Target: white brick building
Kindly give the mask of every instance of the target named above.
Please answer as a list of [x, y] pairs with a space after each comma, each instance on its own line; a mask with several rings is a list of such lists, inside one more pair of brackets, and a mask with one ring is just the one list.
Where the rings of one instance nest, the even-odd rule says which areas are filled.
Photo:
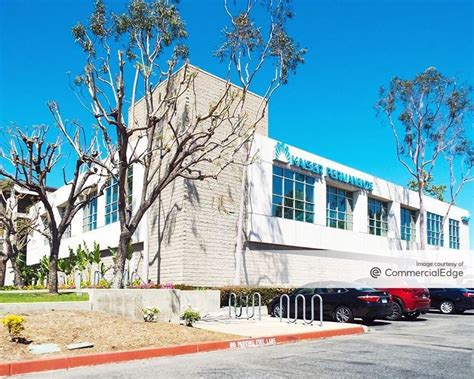
[[[430, 247], [469, 249], [468, 212], [455, 206], [451, 208], [445, 222], [441, 222], [449, 205], [427, 196], [425, 201], [427, 213], [427, 235], [421, 237], [418, 232], [419, 212], [418, 196], [415, 192], [338, 163], [268, 138], [267, 118], [259, 125], [253, 147], [259, 159], [247, 168], [248, 173], [245, 221], [246, 243], [241, 251], [236, 251], [238, 223], [242, 192], [242, 167], [230, 167], [215, 181], [210, 180], [201, 182], [179, 179], [167, 188], [148, 212], [133, 238], [135, 251], [130, 270], [143, 280], [201, 285], [252, 284], [268, 285], [295, 284], [311, 280], [311, 275], [305, 271], [305, 262], [312, 257], [277, 254], [273, 249], [308, 248], [359, 252], [386, 249], [395, 250], [416, 248], [423, 237]], [[85, 241], [90, 247], [96, 240], [104, 250], [117, 245], [120, 225], [106, 211], [106, 195], [98, 197], [95, 204], [77, 215], [72, 225], [70, 236], [62, 241], [61, 256], [67, 256], [69, 248]], [[198, 69], [194, 91], [205, 96], [199, 96], [194, 107], [207, 107], [223, 90], [225, 83], [221, 79]], [[28, 264], [36, 263], [49, 251], [43, 237], [36, 235], [28, 246]], [[133, 194], [138, 196], [140, 192], [141, 172], [138, 166], [133, 172]], [[247, 106], [247, 112], [254, 115], [260, 103], [258, 96], [251, 94]], [[61, 187], [52, 196], [57, 207], [64, 201], [65, 191]], [[444, 224], [443, 233], [438, 228]]]

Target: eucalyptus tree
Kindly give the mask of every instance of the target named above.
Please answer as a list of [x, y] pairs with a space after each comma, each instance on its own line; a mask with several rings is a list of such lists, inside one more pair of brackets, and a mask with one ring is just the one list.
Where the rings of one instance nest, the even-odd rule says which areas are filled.
[[421, 243], [421, 249], [425, 249], [426, 226], [425, 215], [424, 194], [428, 192], [439, 196], [444, 187], [433, 187], [432, 179], [435, 167], [440, 166], [439, 161], [444, 161], [444, 167], [448, 167], [450, 201], [448, 211], [455, 201], [457, 196], [465, 184], [473, 180], [471, 173], [473, 162], [473, 153], [472, 144], [466, 132], [466, 121], [473, 110], [472, 91], [470, 87], [460, 85], [453, 79], [446, 77], [435, 68], [431, 67], [411, 79], [393, 78], [387, 88], [381, 88], [376, 108], [386, 115], [394, 137], [397, 159], [407, 171], [411, 177], [410, 187], [417, 190], [419, 199], [419, 220]]
[[[98, 0], [87, 24], [77, 23], [72, 31], [75, 40], [82, 48], [86, 57], [84, 71], [75, 78], [84, 103], [88, 103], [102, 137], [109, 161], [104, 167], [118, 187], [118, 220], [120, 224], [120, 233], [113, 273], [113, 287], [121, 287], [128, 248], [135, 232], [147, 211], [167, 186], [177, 178], [196, 180], [214, 179], [230, 165], [245, 164], [249, 155], [240, 153], [248, 150], [256, 128], [265, 115], [268, 100], [303, 60], [306, 49], [301, 49], [287, 31], [287, 21], [293, 17], [289, 0], [258, 2], [254, 1], [223, 3], [223, 42], [214, 54], [225, 66], [227, 71], [225, 85], [217, 100], [209, 104], [207, 111], [198, 113], [186, 106], [188, 99], [196, 99], [206, 94], [193, 92], [193, 85], [198, 73], [188, 62], [187, 30], [176, 1], [160, 1], [131, 0], [124, 11], [117, 13], [109, 12], [102, 1]], [[141, 191], [132, 208], [129, 200], [128, 173], [131, 167], [139, 167], [143, 172]], [[245, 108], [250, 92], [258, 77], [263, 93], [257, 116], [250, 117]], [[231, 79], [236, 79], [238, 86], [231, 84]]]
[[[27, 191], [34, 195], [38, 201], [30, 208], [30, 215], [38, 220], [33, 224], [29, 225], [30, 229], [40, 234], [47, 240], [49, 247], [49, 275], [48, 280], [49, 292], [58, 293], [58, 263], [61, 241], [76, 214], [82, 209], [87, 202], [87, 196], [97, 188], [97, 181], [90, 178], [100, 176], [100, 169], [94, 162], [99, 155], [99, 151], [94, 137], [87, 138], [78, 125], [69, 125], [63, 121], [59, 113], [59, 107], [55, 102], [51, 102], [47, 105], [55, 120], [55, 127], [51, 129], [43, 125], [30, 128], [15, 128], [4, 132], [11, 137], [9, 141], [0, 147], [0, 177], [5, 177], [18, 187]], [[61, 168], [63, 172], [63, 183], [65, 187], [65, 201], [59, 204], [49, 183], [60, 174]], [[67, 161], [72, 165], [72, 170], [66, 165]], [[67, 150], [67, 160], [64, 154]]]

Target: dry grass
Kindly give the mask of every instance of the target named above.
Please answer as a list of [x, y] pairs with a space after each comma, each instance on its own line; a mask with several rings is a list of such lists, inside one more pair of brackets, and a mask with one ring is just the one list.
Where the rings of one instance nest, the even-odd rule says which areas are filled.
[[[173, 324], [161, 323], [147, 323], [139, 321], [133, 321], [128, 319], [99, 312], [61, 311], [48, 311], [43, 312], [23, 314], [26, 320], [23, 336], [35, 343], [57, 343], [61, 349], [60, 353], [37, 355], [29, 353], [26, 345], [10, 342], [6, 329], [2, 326], [0, 334], [0, 361], [8, 361], [34, 359], [49, 356], [59, 356], [85, 354], [90, 353], [177, 345], [205, 341], [214, 341], [234, 339], [242, 337]], [[65, 347], [68, 343], [89, 342], [94, 344], [93, 348], [69, 351]]]

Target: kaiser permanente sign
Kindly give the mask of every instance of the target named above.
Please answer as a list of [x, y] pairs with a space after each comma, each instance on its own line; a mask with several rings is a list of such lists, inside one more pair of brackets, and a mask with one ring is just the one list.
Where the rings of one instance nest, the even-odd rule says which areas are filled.
[[[281, 142], [277, 142], [275, 146], [274, 155], [275, 160], [309, 171], [319, 175], [323, 175], [323, 166], [319, 164], [295, 155], [291, 154], [287, 145]], [[368, 191], [373, 191], [373, 183], [371, 182], [337, 170], [327, 167], [326, 170], [326, 176], [334, 180], [352, 185]]]

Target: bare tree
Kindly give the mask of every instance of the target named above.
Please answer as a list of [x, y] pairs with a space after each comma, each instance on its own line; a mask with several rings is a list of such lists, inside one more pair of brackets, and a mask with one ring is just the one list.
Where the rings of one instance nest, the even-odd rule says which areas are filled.
[[19, 286], [24, 286], [23, 277], [20, 266], [29, 237], [31, 229], [35, 222], [35, 218], [27, 215], [20, 211], [19, 207], [21, 202], [30, 196], [26, 194], [17, 193], [14, 184], [10, 181], [4, 180], [0, 182], [0, 287], [4, 286], [8, 261], [10, 261], [15, 278], [14, 279], [15, 284]]
[[[114, 269], [113, 288], [121, 287], [128, 246], [144, 215], [163, 190], [178, 177], [193, 180], [216, 179], [228, 166], [248, 163], [248, 148], [257, 127], [265, 114], [268, 101], [277, 88], [286, 83], [289, 75], [303, 60], [305, 49], [300, 49], [286, 31], [286, 23], [292, 16], [289, 0], [260, 2], [247, 0], [244, 6], [223, 4], [230, 24], [223, 30], [225, 40], [215, 54], [222, 62], [227, 63], [227, 79], [219, 99], [209, 105], [205, 112], [199, 111], [191, 105], [203, 94], [193, 91], [198, 72], [187, 63], [188, 51], [185, 41], [187, 34], [184, 23], [175, 2], [162, 0], [158, 1], [131, 0], [125, 12], [118, 14], [108, 13], [102, 1], [98, 0], [87, 27], [79, 23], [73, 29], [74, 37], [86, 53], [87, 61], [83, 73], [76, 78], [76, 83], [80, 86], [83, 102], [90, 102], [90, 109], [102, 134], [109, 164], [103, 166], [118, 186], [118, 218], [121, 230]], [[272, 72], [260, 101], [259, 113], [251, 116], [246, 112], [249, 90], [266, 64]], [[142, 191], [133, 208], [129, 202], [127, 179], [130, 167], [139, 166], [143, 171]], [[262, 5], [267, 16], [265, 29], [254, 20], [255, 8]], [[230, 83], [232, 77], [238, 81], [239, 87]], [[123, 49], [117, 47], [121, 42]]]
[[[48, 241], [50, 249], [49, 257], [50, 267], [48, 282], [50, 293], [58, 293], [58, 283], [57, 266], [61, 241], [72, 220], [77, 213], [87, 202], [84, 196], [97, 187], [96, 181], [89, 180], [92, 175], [99, 175], [100, 171], [93, 162], [99, 154], [96, 145], [96, 138], [91, 138], [89, 142], [83, 136], [79, 127], [73, 127], [70, 135], [62, 120], [56, 103], [50, 101], [49, 108], [56, 122], [56, 126], [50, 136], [46, 126], [33, 127], [31, 131], [18, 128], [8, 131], [11, 138], [8, 147], [3, 147], [0, 151], [0, 159], [4, 162], [0, 169], [0, 174], [21, 188], [31, 192], [37, 197], [38, 203], [32, 211], [37, 212], [41, 221], [33, 229], [42, 234]], [[74, 167], [71, 178], [66, 178], [66, 167], [63, 167], [64, 184], [67, 189], [67, 201], [62, 204], [57, 204], [48, 184], [52, 175], [56, 175], [61, 166], [64, 157], [61, 151], [63, 145], [70, 147], [68, 162], [72, 162]], [[63, 144], [61, 140], [61, 136], [66, 138], [69, 143]]]
[[467, 139], [464, 123], [467, 112], [472, 112], [473, 108], [471, 97], [472, 92], [470, 88], [457, 85], [456, 81], [448, 78], [433, 68], [429, 68], [422, 73], [417, 75], [414, 79], [406, 80], [395, 77], [387, 89], [381, 87], [379, 100], [375, 107], [386, 115], [392, 130], [396, 146], [396, 153], [399, 161], [412, 177], [419, 196], [420, 210], [419, 215], [420, 225], [421, 249], [425, 248], [426, 229], [424, 199], [424, 193], [437, 162], [445, 156], [450, 167], [451, 187], [451, 194], [456, 196], [451, 198], [451, 205], [462, 187], [468, 180], [470, 169], [463, 172], [459, 191], [454, 191], [455, 180], [456, 172], [462, 171], [461, 162], [466, 163], [466, 159], [458, 159], [461, 154], [471, 151], [470, 166], [472, 168], [472, 151], [471, 144]]

